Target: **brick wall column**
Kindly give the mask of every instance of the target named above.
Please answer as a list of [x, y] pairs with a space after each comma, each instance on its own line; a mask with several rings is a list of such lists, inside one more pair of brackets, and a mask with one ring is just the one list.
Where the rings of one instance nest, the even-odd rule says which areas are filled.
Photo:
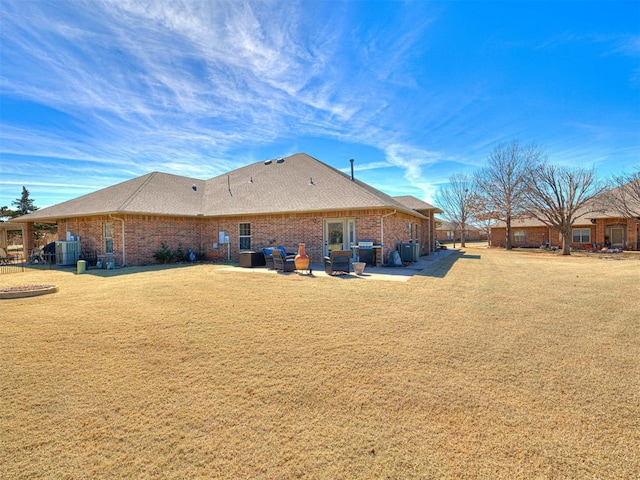
[[36, 232], [33, 223], [23, 224], [23, 236], [24, 258], [28, 260], [29, 256], [33, 249], [36, 245]]

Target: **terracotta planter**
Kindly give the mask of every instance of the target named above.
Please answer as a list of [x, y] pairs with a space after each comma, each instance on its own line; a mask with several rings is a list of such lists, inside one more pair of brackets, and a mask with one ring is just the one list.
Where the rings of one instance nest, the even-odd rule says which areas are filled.
[[309, 265], [310, 261], [309, 257], [306, 253], [305, 248], [305, 243], [299, 243], [299, 249], [298, 253], [295, 258], [295, 266], [296, 270], [308, 270]]
[[361, 262], [353, 262], [352, 264], [354, 271], [356, 274], [357, 275], [363, 275], [366, 264], [367, 263]]

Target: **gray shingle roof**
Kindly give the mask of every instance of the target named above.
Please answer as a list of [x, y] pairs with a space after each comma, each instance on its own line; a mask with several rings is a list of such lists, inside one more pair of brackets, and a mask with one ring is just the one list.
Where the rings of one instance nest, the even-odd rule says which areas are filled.
[[[14, 221], [34, 221], [114, 213], [141, 213], [171, 215], [193, 215], [200, 210], [205, 181], [157, 172], [153, 172], [50, 207], [44, 208], [18, 218]], [[193, 190], [193, 184], [197, 189]]]
[[[520, 218], [513, 218], [511, 221], [511, 228], [540, 227], [548, 227], [545, 223], [534, 217], [524, 217]], [[597, 214], [591, 214], [589, 215], [583, 215], [575, 218], [573, 226], [586, 226], [591, 224], [590, 218], [596, 218]], [[506, 223], [503, 221], [498, 221], [491, 227], [495, 229], [506, 228]]]
[[389, 207], [410, 213], [411, 210], [388, 195], [358, 180], [351, 181], [350, 176], [304, 153], [299, 153], [283, 159], [255, 163], [212, 179], [207, 182], [203, 211], [205, 216], [221, 215], [256, 214], [290, 212], [326, 211], [348, 209]]
[[410, 208], [417, 211], [423, 211], [432, 210], [436, 213], [442, 213], [442, 210], [436, 207], [413, 196], [408, 195], [406, 196], [394, 196], [393, 198], [397, 201]]
[[[591, 219], [616, 218], [624, 218], [624, 214], [611, 205], [609, 197], [619, 195], [622, 188], [628, 188], [631, 183], [605, 192], [593, 198], [582, 207], [577, 213], [573, 226], [585, 226], [591, 224]], [[514, 226], [523, 227], [529, 227], [546, 226], [545, 223], [533, 217], [526, 217], [518, 219], [512, 219], [512, 229]], [[640, 209], [640, 205], [635, 202], [635, 197], [627, 198], [629, 205], [632, 209]], [[503, 221], [499, 221], [491, 228], [506, 228], [506, 223]]]
[[[126, 213], [183, 216], [216, 216], [323, 211], [353, 209], [389, 208], [421, 217], [415, 209], [356, 179], [352, 181], [348, 175], [304, 153], [299, 153], [283, 159], [254, 163], [206, 181], [163, 173], [155, 172], [19, 217], [16, 221], [38, 221], [112, 213]], [[435, 208], [417, 199], [422, 209]]]

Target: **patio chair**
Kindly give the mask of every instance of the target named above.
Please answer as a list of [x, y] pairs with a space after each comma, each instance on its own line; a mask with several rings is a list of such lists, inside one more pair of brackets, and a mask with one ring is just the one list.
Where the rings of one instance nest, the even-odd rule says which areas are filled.
[[273, 270], [274, 268], [272, 251], [277, 249], [281, 252], [283, 257], [291, 256], [295, 256], [295, 254], [287, 253], [284, 246], [279, 246], [275, 247], [267, 247], [263, 248], [263, 252], [265, 257], [265, 262], [267, 269]]
[[263, 251], [265, 259], [265, 265], [267, 269], [272, 270], [274, 269], [274, 265], [272, 252], [272, 248], [263, 248]]
[[349, 249], [349, 251], [332, 251], [328, 257], [324, 257], [324, 262], [325, 272], [331, 275], [335, 273], [350, 273], [350, 264], [352, 253]]
[[277, 271], [287, 272], [291, 272], [295, 271], [295, 255], [286, 255], [285, 257], [280, 249], [275, 248], [272, 249], [272, 253], [274, 268]]

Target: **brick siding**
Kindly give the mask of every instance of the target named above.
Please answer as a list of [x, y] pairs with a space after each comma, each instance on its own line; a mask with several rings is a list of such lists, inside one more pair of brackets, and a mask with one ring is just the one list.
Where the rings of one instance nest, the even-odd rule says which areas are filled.
[[[620, 227], [624, 228], [624, 245], [627, 250], [638, 250], [637, 240], [640, 233], [640, 225], [634, 219], [616, 218], [598, 218], [594, 224], [588, 225], [578, 225], [572, 228], [589, 228], [591, 241], [588, 243], [571, 243], [571, 248], [582, 248], [589, 247], [595, 244], [598, 249], [604, 247], [607, 241], [605, 237], [607, 230], [612, 227]], [[554, 229], [547, 227], [512, 227], [512, 245], [515, 247], [537, 247], [544, 244], [548, 240], [550, 240], [549, 245], [553, 247], [561, 247], [562, 241], [560, 234]], [[505, 247], [506, 243], [506, 228], [492, 228], [491, 233], [491, 246]], [[525, 230], [525, 238], [524, 242], [517, 242], [514, 240], [515, 232], [519, 230]]]
[[[155, 263], [154, 254], [160, 250], [163, 243], [174, 252], [180, 245], [185, 253], [190, 248], [210, 261], [227, 261], [227, 246], [218, 243], [219, 232], [223, 231], [230, 237], [229, 256], [232, 262], [239, 262], [239, 226], [242, 222], [251, 224], [251, 249], [258, 251], [265, 247], [284, 244], [288, 251], [297, 252], [299, 243], [305, 243], [307, 253], [314, 262], [320, 262], [324, 250], [323, 239], [324, 221], [328, 219], [355, 219], [357, 240], [370, 239], [376, 244], [384, 244], [384, 258], [380, 258], [383, 252], [378, 251], [378, 262], [386, 262], [391, 251], [395, 249], [397, 243], [416, 239], [409, 238], [409, 223], [413, 224], [414, 237], [417, 228], [418, 241], [422, 244], [422, 254], [428, 254], [431, 250], [432, 231], [428, 220], [400, 213], [382, 217], [389, 211], [377, 210], [360, 210], [317, 213], [306, 213], [215, 218], [177, 217], [146, 215], [109, 215], [63, 219], [58, 222], [58, 240], [65, 240], [67, 231], [81, 238], [82, 253], [104, 255], [103, 226], [106, 222], [113, 224], [113, 247], [116, 264], [139, 265]], [[126, 254], [123, 260], [123, 224]], [[32, 225], [28, 223], [28, 232], [32, 232]], [[383, 229], [385, 239], [379, 238]]]

